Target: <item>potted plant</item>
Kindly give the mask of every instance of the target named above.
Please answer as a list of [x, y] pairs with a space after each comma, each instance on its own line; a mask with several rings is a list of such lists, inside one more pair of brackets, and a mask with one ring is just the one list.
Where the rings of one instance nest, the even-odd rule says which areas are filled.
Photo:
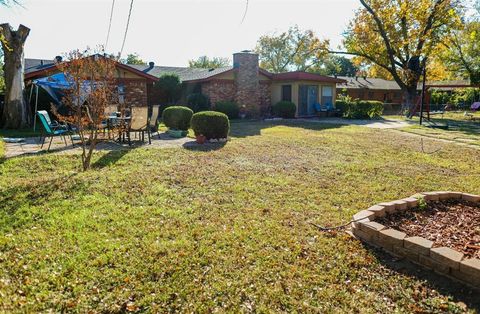
[[245, 105], [243, 105], [240, 107], [239, 114], [239, 115], [241, 119], [245, 119], [247, 115], [247, 109]]
[[206, 141], [206, 136], [202, 135], [204, 134], [200, 134], [196, 136], [196, 142], [199, 144], [204, 144]]

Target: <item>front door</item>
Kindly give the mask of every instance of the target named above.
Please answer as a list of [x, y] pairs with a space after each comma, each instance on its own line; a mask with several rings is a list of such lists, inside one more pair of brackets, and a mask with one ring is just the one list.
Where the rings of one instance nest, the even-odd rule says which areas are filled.
[[315, 109], [314, 105], [318, 102], [318, 86], [314, 85], [299, 85], [299, 98], [298, 105], [299, 103], [298, 114], [300, 116], [309, 116], [315, 114]]

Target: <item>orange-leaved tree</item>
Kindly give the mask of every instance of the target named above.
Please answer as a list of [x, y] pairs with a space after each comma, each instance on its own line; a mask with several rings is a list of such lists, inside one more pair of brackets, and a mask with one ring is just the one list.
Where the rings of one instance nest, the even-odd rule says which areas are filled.
[[85, 171], [89, 169], [93, 152], [99, 140], [99, 133], [103, 131], [108, 113], [108, 108], [118, 107], [118, 96], [115, 75], [116, 60], [108, 56], [93, 53], [89, 50], [84, 51], [74, 50], [66, 55], [65, 61], [57, 64], [57, 68], [64, 74], [68, 87], [62, 100], [63, 105], [68, 109], [61, 113], [53, 108], [53, 110], [59, 119], [72, 125], [75, 131], [79, 133], [82, 151], [81, 157], [83, 170]]

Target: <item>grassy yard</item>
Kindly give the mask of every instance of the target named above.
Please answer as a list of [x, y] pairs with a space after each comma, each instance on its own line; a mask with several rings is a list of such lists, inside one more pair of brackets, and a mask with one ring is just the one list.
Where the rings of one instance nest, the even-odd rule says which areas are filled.
[[[419, 118], [415, 117], [411, 120], [418, 124], [401, 129], [401, 131], [429, 137], [443, 139], [471, 145], [476, 145], [480, 146], [480, 112], [473, 113], [476, 120], [472, 120], [464, 116], [462, 112], [446, 112], [443, 117], [438, 115], [432, 116], [432, 120], [439, 125], [448, 125], [448, 129], [444, 129], [428, 127], [428, 122], [423, 126], [418, 125]], [[402, 116], [385, 116], [386, 119], [406, 119]]]
[[224, 146], [205, 146], [200, 149], [138, 149], [96, 154], [93, 169], [83, 174], [75, 157], [49, 154], [0, 160], [0, 312], [72, 311], [77, 312], [115, 312], [130, 311], [153, 312], [361, 312], [370, 313], [403, 312], [473, 312], [480, 307], [477, 294], [459, 285], [410, 267], [400, 267], [387, 255], [367, 247], [342, 232], [327, 234], [313, 228], [309, 222], [325, 225], [341, 224], [349, 220], [352, 214], [375, 203], [405, 197], [424, 190], [457, 190], [480, 194], [479, 151], [451, 144], [425, 141], [426, 150], [441, 148], [436, 154], [422, 154], [418, 139], [393, 131], [312, 123], [271, 124], [258, 122], [232, 123], [232, 140]]

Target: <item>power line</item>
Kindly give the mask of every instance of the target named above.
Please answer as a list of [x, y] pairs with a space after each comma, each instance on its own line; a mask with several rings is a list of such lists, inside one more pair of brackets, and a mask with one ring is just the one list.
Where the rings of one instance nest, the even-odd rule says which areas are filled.
[[131, 0], [129, 11], [126, 27], [124, 35], [123, 41], [120, 52], [119, 58], [120, 58], [123, 52], [124, 47], [126, 40], [128, 30], [130, 21], [131, 14], [133, 6], [133, 4], [134, 0]]
[[113, 13], [115, 4], [115, 0], [113, 0], [112, 3], [110, 16], [108, 29], [107, 34], [107, 35], [104, 47], [104, 52], [106, 49], [108, 44], [111, 28], [113, 16]]
[[250, 0], [246, 0], [246, 4], [244, 13], [240, 24], [244, 24], [243, 23], [246, 17], [248, 11], [249, 1]]

